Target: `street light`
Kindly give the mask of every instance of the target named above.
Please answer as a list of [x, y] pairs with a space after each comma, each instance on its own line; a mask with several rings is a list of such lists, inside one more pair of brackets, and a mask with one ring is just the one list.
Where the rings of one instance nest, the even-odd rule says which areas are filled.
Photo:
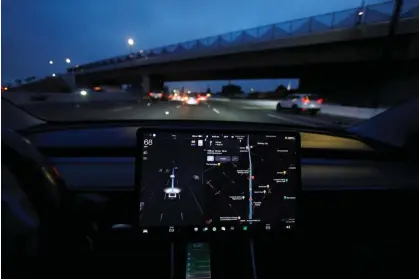
[[134, 40], [131, 38], [128, 39], [128, 44], [130, 48], [131, 54], [133, 52], [132, 49], [133, 51]]
[[55, 63], [51, 60], [49, 62], [49, 64], [53, 65], [51, 64]]
[[68, 58], [66, 58], [65, 62], [69, 64], [71, 63], [71, 60]]
[[54, 73], [53, 72], [52, 77], [55, 77], [57, 75]]

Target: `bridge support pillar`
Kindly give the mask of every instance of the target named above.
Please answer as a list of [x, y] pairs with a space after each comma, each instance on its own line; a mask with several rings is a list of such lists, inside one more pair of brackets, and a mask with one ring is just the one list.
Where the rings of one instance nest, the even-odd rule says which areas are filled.
[[143, 96], [149, 93], [151, 89], [150, 86], [150, 77], [147, 75], [143, 75], [141, 79], [141, 88], [139, 94]]
[[70, 88], [70, 89], [73, 93], [77, 88], [76, 82], [76, 78], [75, 74], [71, 73], [67, 73], [63, 75], [62, 74], [61, 78]]
[[158, 75], [142, 75], [141, 77], [134, 82], [131, 83], [131, 87], [132, 91], [136, 93], [138, 97], [138, 99], [142, 99], [150, 93], [148, 92], [155, 91], [159, 91], [163, 90], [164, 85], [164, 81], [162, 77]]

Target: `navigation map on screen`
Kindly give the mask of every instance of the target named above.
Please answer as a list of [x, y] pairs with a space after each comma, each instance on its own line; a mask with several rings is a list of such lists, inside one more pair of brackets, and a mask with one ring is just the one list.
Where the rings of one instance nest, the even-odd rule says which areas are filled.
[[296, 194], [299, 184], [298, 138], [292, 133], [254, 134], [227, 134], [155, 131], [157, 132], [145, 132], [139, 143], [141, 150], [141, 169], [139, 175], [140, 226], [144, 228], [163, 227], [174, 229], [188, 227], [194, 230], [230, 230], [250, 228], [254, 225], [259, 225], [268, 231], [275, 228], [290, 229], [294, 226], [296, 216]]

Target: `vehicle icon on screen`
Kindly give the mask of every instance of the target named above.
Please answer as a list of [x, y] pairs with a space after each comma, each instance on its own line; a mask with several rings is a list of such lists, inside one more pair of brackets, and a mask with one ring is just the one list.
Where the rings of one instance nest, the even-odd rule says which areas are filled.
[[165, 188], [164, 191], [165, 195], [164, 197], [165, 201], [166, 199], [173, 200], [180, 199], [180, 195], [181, 189], [174, 186], [177, 185], [176, 180], [175, 170], [178, 168], [174, 166], [173, 168], [172, 166], [170, 177], [169, 175], [168, 185], [170, 185], [170, 187]]

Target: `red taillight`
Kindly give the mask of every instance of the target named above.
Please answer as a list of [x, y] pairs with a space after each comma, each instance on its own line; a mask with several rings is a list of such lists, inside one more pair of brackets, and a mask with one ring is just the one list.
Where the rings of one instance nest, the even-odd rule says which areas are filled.
[[302, 102], [305, 104], [309, 103], [310, 101], [308, 97], [304, 97], [306, 98], [302, 98]]
[[151, 91], [149, 94], [149, 96], [152, 96], [153, 95]]
[[319, 99], [318, 98], [317, 103], [322, 104], [323, 103], [323, 99]]

